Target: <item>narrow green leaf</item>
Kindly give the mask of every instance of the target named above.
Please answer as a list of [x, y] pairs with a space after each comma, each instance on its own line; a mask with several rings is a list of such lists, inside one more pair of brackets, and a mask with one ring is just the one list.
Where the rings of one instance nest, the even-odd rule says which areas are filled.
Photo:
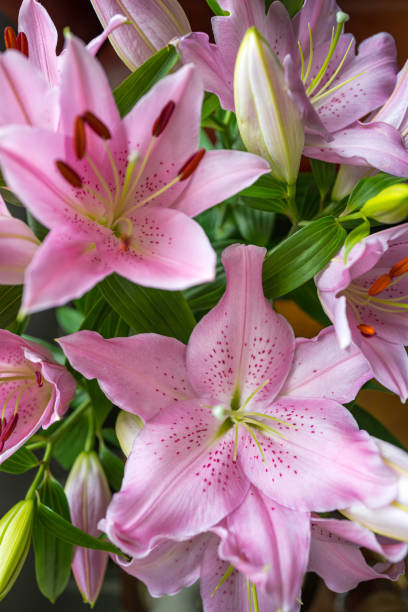
[[22, 287], [21, 285], [13, 286], [0, 286], [0, 328], [6, 328], [15, 321], [21, 305]]
[[320, 193], [321, 198], [322, 202], [331, 189], [335, 179], [336, 175], [336, 167], [334, 164], [325, 162], [320, 160], [310, 159], [314, 179], [318, 188]]
[[152, 332], [176, 338], [186, 343], [195, 324], [195, 319], [187, 302], [180, 292], [171, 292], [141, 287], [124, 278], [114, 274], [103, 280], [99, 286], [105, 298], [122, 319], [137, 333]]
[[98, 539], [79, 529], [72, 524], [53, 510], [44, 504], [39, 503], [37, 512], [41, 522], [47, 530], [56, 537], [64, 541], [73, 545], [96, 550], [100, 550], [124, 556], [122, 552], [117, 547], [110, 543], [101, 539]]
[[102, 426], [110, 412], [112, 408], [112, 404], [110, 401], [101, 390], [95, 378], [91, 380], [86, 380], [86, 385], [92, 404], [97, 424], [100, 428]]
[[[73, 552], [73, 545], [58, 538], [46, 528], [36, 512], [33, 528], [33, 541], [35, 556], [35, 566], [37, 583], [41, 591], [53, 604], [65, 589], [70, 577]], [[41, 502], [68, 521], [70, 521], [70, 512], [65, 493], [61, 485], [49, 473], [38, 490]]]
[[351, 193], [347, 202], [346, 211], [347, 209], [347, 214], [359, 209], [370, 199], [374, 197], [384, 189], [392, 185], [404, 182], [407, 180], [383, 173], [380, 173], [374, 176], [360, 180]]
[[133, 108], [140, 98], [144, 95], [161, 79], [168, 74], [175, 64], [178, 58], [177, 52], [173, 46], [169, 45], [155, 54], [119, 85], [114, 91], [115, 100], [122, 118]]
[[220, 103], [218, 97], [213, 93], [206, 92], [204, 97], [204, 101], [203, 103], [201, 120], [203, 121], [209, 117], [212, 113], [220, 108]]
[[235, 205], [233, 209], [234, 218], [242, 237], [248, 242], [255, 245], [265, 247], [268, 243], [275, 225], [275, 214], [273, 213], [255, 209], [240, 205]]
[[9, 473], [16, 474], [20, 474], [25, 472], [38, 466], [39, 462], [37, 458], [33, 452], [23, 447], [19, 449], [10, 457], [0, 465], [0, 470]]
[[68, 334], [74, 333], [79, 330], [84, 319], [84, 315], [79, 311], [71, 307], [64, 306], [56, 309], [56, 316], [58, 323], [63, 331]]
[[224, 16], [229, 15], [229, 12], [221, 9], [217, 1], [218, 0], [206, 0], [206, 1], [208, 5], [216, 16]]
[[349, 254], [353, 247], [370, 234], [370, 223], [366, 218], [362, 223], [353, 229], [347, 236], [344, 245], [344, 262], [346, 263]]
[[0, 196], [2, 196], [5, 202], [14, 206], [21, 207], [23, 206], [21, 202], [8, 187], [2, 186], [0, 188]]
[[86, 415], [84, 414], [73, 427], [68, 430], [57, 442], [53, 450], [53, 455], [65, 470], [69, 470], [72, 466], [78, 454], [83, 450], [88, 430], [88, 420]]
[[400, 442], [396, 436], [375, 417], [363, 408], [354, 403], [347, 406], [349, 410], [356, 420], [360, 428], [365, 429], [369, 434], [399, 447], [406, 451], [407, 451], [404, 445]]
[[279, 244], [271, 252], [264, 262], [263, 273], [264, 290], [266, 297], [276, 298], [292, 291], [310, 279], [328, 264], [331, 259], [340, 249], [347, 233], [333, 217], [325, 217], [309, 224]]
[[44, 226], [28, 211], [27, 212], [27, 221], [30, 228], [38, 239], [42, 242], [48, 233], [50, 231]]
[[124, 472], [124, 464], [122, 460], [110, 450], [106, 446], [105, 444], [101, 444], [99, 450], [99, 457], [105, 472], [107, 478], [109, 483], [114, 491], [118, 491], [120, 488], [122, 483]]

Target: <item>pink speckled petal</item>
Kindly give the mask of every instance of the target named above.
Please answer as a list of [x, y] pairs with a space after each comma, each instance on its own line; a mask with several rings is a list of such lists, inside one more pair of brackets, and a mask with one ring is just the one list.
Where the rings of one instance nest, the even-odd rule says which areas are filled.
[[127, 461], [121, 491], [114, 496], [106, 517], [101, 527], [120, 548], [135, 557], [144, 557], [156, 546], [168, 538], [180, 540], [188, 539], [205, 531], [221, 520], [239, 504], [247, 492], [249, 484], [237, 463], [233, 461], [234, 438], [231, 432], [216, 441], [215, 437], [220, 424], [208, 408], [202, 407], [199, 400], [185, 402], [178, 402], [164, 409], [146, 425], [136, 439], [131, 453]]
[[[310, 553], [309, 570], [318, 573], [323, 579], [330, 590], [337, 592], [345, 592], [353, 589], [362, 581], [381, 578], [397, 579], [404, 571], [404, 565], [401, 561], [406, 554], [408, 545], [404, 543], [383, 539], [382, 544], [371, 531], [351, 521], [314, 518], [312, 522], [312, 539]], [[373, 566], [368, 565], [359, 547], [372, 550], [393, 563], [385, 562], [377, 563]]]
[[191, 586], [200, 576], [200, 567], [204, 553], [208, 545], [216, 536], [209, 534], [201, 534], [192, 539], [181, 542], [169, 540], [158, 546], [146, 557], [142, 559], [133, 559], [128, 562], [117, 556], [115, 560], [118, 565], [129, 574], [136, 577], [145, 583], [153, 597], [161, 597], [165, 595], [172, 595], [187, 587]]
[[[219, 558], [217, 551], [217, 542], [212, 542], [207, 548], [201, 567], [200, 582], [200, 588], [205, 612], [218, 612], [221, 610], [224, 612], [248, 612], [248, 583], [247, 578], [236, 570], [233, 570], [228, 579], [221, 584], [214, 594], [214, 592], [226, 573], [230, 568], [230, 563]], [[274, 599], [270, 597], [260, 589], [257, 589], [257, 597], [260, 611], [269, 611], [274, 610]], [[300, 605], [296, 603], [292, 608], [284, 608], [285, 612], [295, 612], [300, 609]]]
[[293, 332], [286, 320], [273, 311], [268, 301], [264, 298], [262, 286], [262, 267], [265, 250], [254, 246], [233, 245], [224, 251], [223, 260], [227, 277], [227, 289], [219, 304], [199, 322], [192, 334], [187, 351], [187, 367], [191, 383], [198, 395], [207, 396], [229, 405], [236, 389], [241, 403], [262, 384], [269, 380], [265, 388], [257, 394], [254, 401], [261, 401], [266, 398], [271, 399], [278, 393], [284, 382], [292, 362], [294, 347]]
[[308, 26], [311, 29], [314, 46], [318, 48], [322, 44], [330, 39], [332, 28], [337, 26], [336, 17], [336, 13], [340, 10], [335, 0], [306, 0], [302, 8], [293, 19], [293, 26], [295, 33], [296, 39], [300, 41], [303, 49], [304, 53], [308, 52], [310, 43]]
[[279, 432], [282, 437], [272, 434], [268, 437], [256, 430], [256, 435], [265, 457], [264, 461], [253, 439], [246, 433], [241, 434], [238, 450], [238, 460], [250, 481], [267, 495], [283, 505], [296, 510], [328, 511], [347, 506], [345, 500], [363, 500], [369, 507], [378, 507], [392, 500], [396, 493], [396, 483], [394, 474], [382, 461], [377, 447], [365, 431], [359, 431], [353, 417], [344, 407], [330, 400], [287, 398], [280, 398], [262, 412], [284, 421], [287, 425], [268, 419], [267, 425]]
[[206, 235], [201, 226], [183, 213], [176, 210], [147, 206], [132, 213], [133, 232], [128, 250], [123, 251], [119, 240], [113, 237], [98, 248], [100, 254], [112, 267], [114, 271], [134, 282], [146, 286], [172, 290], [185, 289], [193, 285], [211, 281], [215, 275], [216, 256]]
[[34, 0], [23, 0], [20, 9], [18, 22], [19, 30], [25, 33], [28, 39], [30, 62], [39, 69], [45, 76], [52, 88], [59, 83], [58, 62], [56, 54], [56, 49], [58, 38], [57, 30], [48, 13], [41, 3]]
[[93, 287], [101, 280], [113, 271], [108, 264], [102, 261], [90, 239], [86, 241], [81, 237], [77, 238], [69, 236], [67, 231], [54, 230], [48, 234], [26, 272], [22, 306], [22, 312], [34, 312], [66, 303], [73, 299], [78, 298]]
[[0, 212], [0, 284], [5, 285], [15, 285], [24, 283], [24, 277], [26, 269], [36, 252], [40, 243], [31, 230], [23, 221], [11, 217], [7, 212], [7, 215]]
[[304, 575], [308, 565], [310, 538], [310, 519], [308, 513], [302, 513], [287, 509], [266, 497], [259, 491], [252, 487], [242, 504], [219, 525], [212, 530], [222, 538], [218, 553], [221, 558], [228, 561], [254, 584], [270, 596], [273, 603], [272, 609], [289, 610], [300, 596]]
[[150, 419], [163, 408], [175, 402], [191, 399], [195, 396], [188, 382], [185, 364], [185, 346], [176, 339], [152, 334], [141, 334], [133, 337], [105, 339], [95, 332], [89, 331], [81, 331], [59, 339], [58, 341], [73, 367], [89, 379], [96, 378], [101, 388], [110, 400], [122, 409], [139, 415], [146, 420]]
[[280, 394], [281, 396], [302, 397], [314, 397], [331, 399], [341, 403], [346, 403], [353, 400], [363, 385], [373, 376], [369, 364], [357, 347], [353, 345], [348, 349], [340, 351], [336, 334], [333, 327], [328, 327], [320, 332], [318, 336], [312, 339], [298, 338], [296, 344], [296, 349], [292, 369]]

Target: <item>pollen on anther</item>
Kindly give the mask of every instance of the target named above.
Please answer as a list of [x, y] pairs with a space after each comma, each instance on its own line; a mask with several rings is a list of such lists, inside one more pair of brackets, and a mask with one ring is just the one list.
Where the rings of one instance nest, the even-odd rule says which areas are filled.
[[37, 371], [35, 373], [37, 386], [41, 388], [44, 384], [43, 379], [41, 372]]
[[176, 105], [174, 101], [170, 100], [165, 106], [162, 110], [159, 116], [156, 120], [153, 126], [152, 131], [152, 136], [158, 137], [165, 129], [174, 111]]
[[106, 124], [93, 113], [90, 111], [86, 111], [82, 116], [83, 119], [87, 124], [98, 136], [104, 140], [109, 140], [111, 137], [111, 133]]
[[78, 188], [82, 188], [82, 179], [74, 169], [65, 162], [61, 160], [58, 160], [55, 162], [58, 170], [65, 180], [74, 187]]
[[179, 171], [178, 174], [180, 177], [180, 181], [183, 181], [190, 177], [197, 168], [202, 160], [206, 152], [206, 149], [201, 149], [198, 151], [189, 158]]
[[29, 46], [27, 37], [25, 33], [23, 32], [19, 32], [16, 41], [18, 50], [27, 57], [29, 57]]
[[407, 272], [408, 272], [408, 257], [405, 257], [394, 265], [391, 269], [389, 273], [390, 277], [392, 278], [397, 277]]
[[86, 138], [85, 125], [84, 121], [82, 117], [78, 116], [75, 121], [74, 128], [74, 150], [76, 155], [78, 159], [82, 159], [86, 152]]
[[367, 337], [371, 337], [375, 336], [376, 333], [374, 328], [370, 325], [366, 324], [361, 324], [357, 325], [357, 327], [360, 331], [363, 336]]
[[130, 244], [130, 236], [124, 235], [123, 234], [121, 238], [120, 251], [122, 252], [126, 252], [129, 250]]
[[392, 280], [391, 276], [388, 274], [383, 274], [372, 284], [368, 291], [368, 295], [373, 296], [375, 296], [379, 294], [383, 291], [388, 287]]
[[17, 37], [14, 30], [11, 26], [7, 26], [4, 30], [4, 40], [6, 49], [14, 49], [18, 50], [17, 39]]

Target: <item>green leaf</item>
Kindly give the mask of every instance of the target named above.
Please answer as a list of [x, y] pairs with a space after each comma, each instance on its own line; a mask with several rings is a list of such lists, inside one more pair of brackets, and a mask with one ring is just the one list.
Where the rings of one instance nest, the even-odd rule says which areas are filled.
[[347, 407], [357, 422], [360, 428], [365, 429], [369, 434], [399, 447], [406, 451], [408, 450], [405, 447], [392, 432], [391, 432], [375, 417], [363, 408], [354, 403], [348, 405]]
[[78, 546], [95, 550], [100, 550], [120, 555], [124, 557], [123, 553], [114, 545], [104, 540], [98, 539], [79, 529], [72, 524], [53, 510], [44, 504], [39, 503], [37, 513], [41, 522], [47, 530], [56, 537], [68, 543]]
[[225, 291], [226, 282], [225, 277], [225, 270], [221, 263], [217, 263], [216, 276], [215, 281], [194, 287], [190, 288], [184, 292], [192, 310], [196, 312], [207, 312], [216, 305]]
[[301, 219], [313, 219], [319, 211], [320, 201], [320, 195], [316, 183], [312, 174], [307, 173], [305, 174], [299, 174], [296, 186], [296, 205]]
[[[70, 577], [73, 552], [73, 545], [58, 538], [48, 529], [44, 525], [36, 512], [33, 528], [33, 543], [35, 555], [35, 566], [37, 583], [41, 592], [53, 603], [65, 589]], [[61, 485], [48, 473], [38, 491], [41, 502], [61, 516], [67, 521], [70, 521], [70, 513], [67, 498]]]
[[346, 235], [345, 231], [333, 217], [324, 217], [309, 224], [279, 244], [271, 252], [264, 262], [263, 271], [263, 280], [265, 296], [271, 298], [276, 298], [292, 291], [310, 279], [328, 264], [332, 257], [340, 250]]
[[178, 58], [177, 52], [173, 46], [169, 45], [155, 54], [119, 85], [113, 92], [117, 106], [122, 117], [123, 117], [133, 108], [140, 98], [144, 95], [173, 68]]
[[79, 330], [84, 319], [84, 315], [76, 309], [67, 306], [63, 306], [56, 310], [56, 317], [59, 325], [64, 332], [68, 334], [74, 333]]
[[362, 223], [353, 229], [347, 236], [344, 245], [344, 262], [346, 263], [349, 254], [353, 247], [363, 239], [367, 237], [370, 233], [370, 224], [368, 220], [364, 219]]
[[336, 175], [336, 168], [334, 164], [318, 160], [312, 159], [310, 161], [314, 178], [320, 193], [321, 198], [322, 202], [331, 189], [335, 179]]
[[374, 197], [384, 189], [392, 185], [404, 182], [407, 180], [406, 179], [393, 176], [384, 173], [380, 173], [375, 176], [363, 179], [358, 183], [351, 193], [347, 202], [346, 210], [348, 214], [359, 209], [370, 199]]
[[15, 286], [10, 286], [0, 286], [0, 328], [6, 328], [15, 321], [20, 308], [22, 292], [23, 287], [19, 285]]
[[373, 390], [385, 393], [393, 396], [393, 392], [383, 386], [374, 379], [372, 379], [363, 385], [362, 389], [367, 390]]
[[273, 231], [275, 223], [275, 213], [267, 212], [250, 208], [244, 205], [237, 205], [233, 207], [233, 212], [235, 221], [242, 236], [247, 242], [263, 247], [267, 245]]
[[283, 213], [287, 210], [286, 189], [286, 185], [269, 175], [263, 175], [251, 186], [240, 192], [239, 199], [243, 198], [244, 203], [253, 208], [269, 212], [274, 212]]
[[27, 221], [30, 228], [38, 239], [42, 242], [48, 233], [50, 231], [44, 226], [28, 211], [27, 212]]
[[110, 412], [112, 408], [112, 404], [110, 401], [101, 390], [95, 378], [91, 380], [86, 380], [86, 385], [92, 404], [96, 420], [98, 427], [102, 426]]
[[213, 93], [206, 92], [204, 97], [204, 101], [203, 103], [201, 120], [203, 121], [209, 117], [212, 113], [220, 108], [220, 103], [218, 97]]
[[216, 16], [225, 16], [229, 15], [229, 12], [221, 9], [217, 1], [218, 0], [206, 0], [206, 1], [208, 5]]
[[3, 198], [6, 203], [14, 206], [21, 207], [23, 206], [21, 202], [8, 187], [2, 186], [0, 188], [0, 194]]
[[130, 327], [137, 333], [152, 332], [177, 338], [183, 342], [187, 342], [195, 323], [195, 319], [187, 302], [180, 292], [171, 292], [141, 287], [120, 276], [113, 274], [101, 282], [99, 286], [104, 296], [111, 306]]
[[118, 491], [120, 488], [122, 483], [124, 472], [124, 464], [122, 460], [110, 450], [106, 446], [105, 444], [100, 444], [99, 451], [99, 457], [110, 485], [114, 491]]
[[[53, 450], [53, 456], [65, 470], [69, 470], [72, 466], [77, 456], [84, 448], [88, 430], [88, 418], [84, 413], [75, 425], [67, 431], [64, 434], [56, 443]], [[56, 429], [58, 429], [58, 423], [55, 429], [53, 427], [48, 430], [51, 434]]]
[[20, 474], [25, 472], [38, 466], [39, 462], [37, 458], [33, 452], [23, 447], [19, 449], [10, 457], [0, 465], [0, 470], [9, 473], [16, 474]]

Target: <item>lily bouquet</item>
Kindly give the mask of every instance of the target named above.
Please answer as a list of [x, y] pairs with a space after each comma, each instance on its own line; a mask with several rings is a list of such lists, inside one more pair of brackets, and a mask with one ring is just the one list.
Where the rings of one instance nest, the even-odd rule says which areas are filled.
[[[57, 32], [47, 12], [37, 0], [22, 0], [17, 34], [10, 26], [5, 31], [6, 51], [0, 55], [0, 163], [2, 174], [0, 212], [0, 470], [16, 474], [35, 470], [27, 495], [0, 520], [0, 599], [6, 596], [17, 578], [33, 540], [38, 588], [53, 602], [64, 591], [72, 571], [84, 601], [94, 604], [102, 586], [108, 558], [145, 583], [153, 596], [175, 593], [199, 579], [204, 612], [292, 612], [302, 607], [302, 587], [309, 571], [319, 574], [331, 590], [343, 593], [374, 577], [396, 579], [403, 573], [408, 539], [407, 452], [386, 427], [354, 402], [362, 386], [408, 398], [408, 182], [408, 65], [398, 72], [394, 40], [380, 32], [359, 45], [345, 29], [348, 17], [333, 0], [207, 0], [213, 11], [214, 43], [204, 33], [192, 32], [186, 15], [176, 0], [92, 0], [104, 31], [87, 45], [66, 29], [63, 52], [56, 54]], [[316, 338], [296, 338], [289, 322], [274, 310], [273, 300], [283, 297], [295, 302], [323, 328]], [[113, 92], [95, 54], [107, 37], [132, 73]], [[26, 334], [31, 315], [54, 307], [65, 335], [52, 344]], [[69, 472], [64, 488], [52, 474], [57, 461]]]

